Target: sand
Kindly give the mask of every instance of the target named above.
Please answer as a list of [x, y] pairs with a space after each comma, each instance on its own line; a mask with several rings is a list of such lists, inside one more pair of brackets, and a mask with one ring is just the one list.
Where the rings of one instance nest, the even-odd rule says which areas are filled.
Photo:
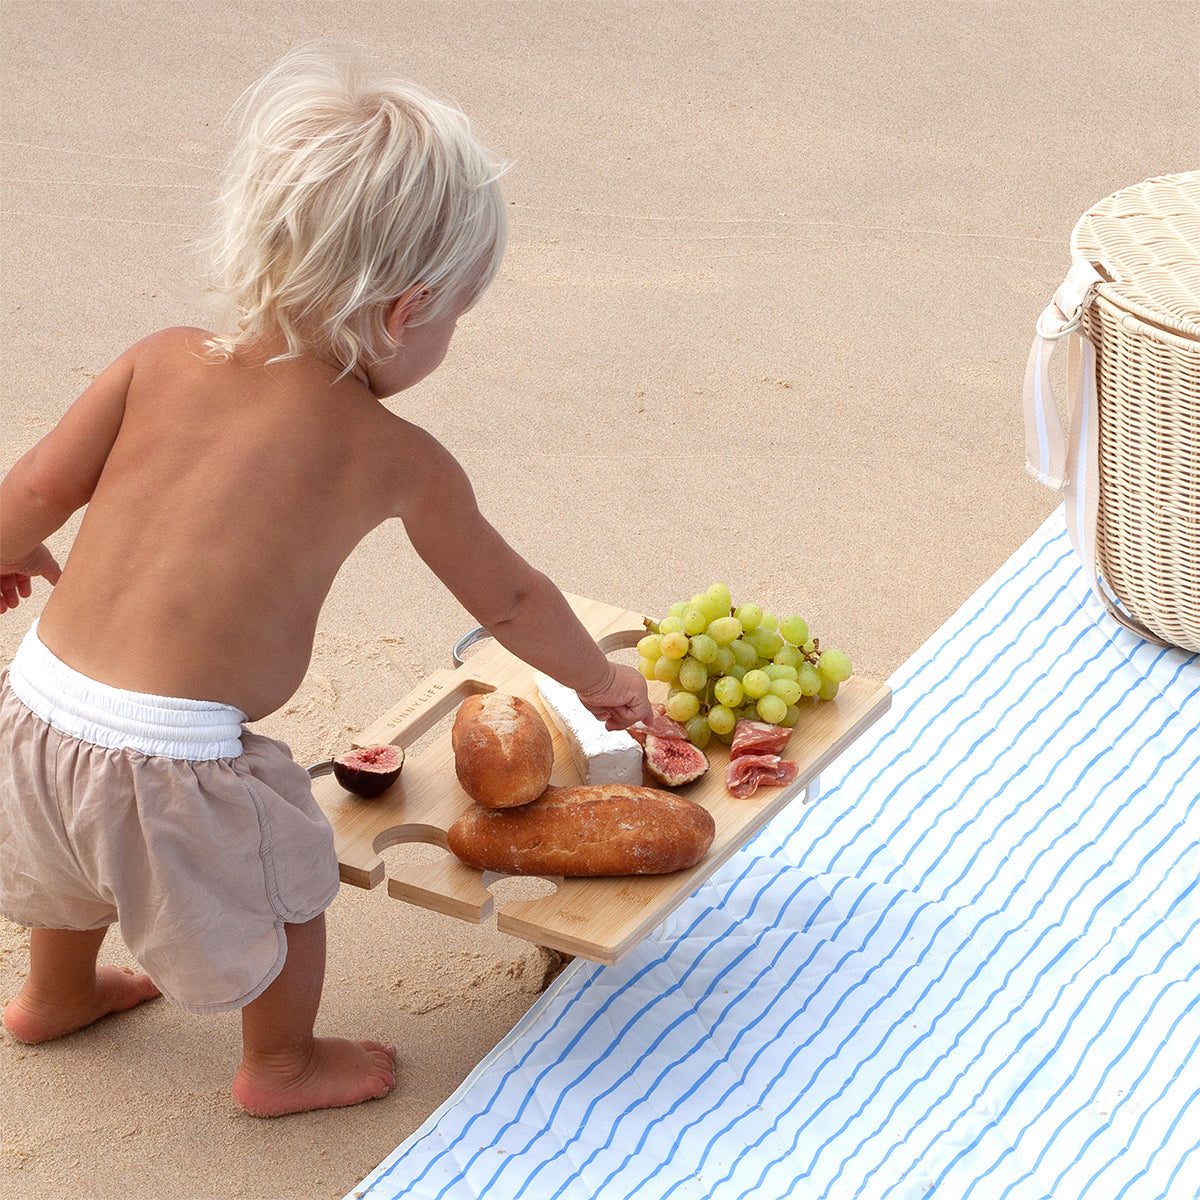
[[[228, 133], [221, 120], [237, 94], [289, 46], [318, 37], [357, 44], [466, 108], [484, 140], [510, 160], [511, 248], [496, 286], [465, 320], [446, 365], [395, 405], [444, 440], [467, 466], [486, 512], [513, 543], [568, 590], [652, 614], [716, 579], [776, 610], [799, 611], [863, 673], [886, 679], [1037, 526], [1057, 502], [1024, 473], [1019, 386], [1036, 317], [1067, 270], [1069, 231], [1085, 208], [1121, 186], [1197, 165], [1197, 27], [1193, 3], [727, 3], [278, 2], [38, 3], [3, 0], [0, 99], [4, 202], [1, 469], [13, 463], [117, 352], [153, 328], [210, 319], [188, 242], [202, 227]], [[533, 1002], [556, 962], [529, 944], [347, 886], [330, 909], [330, 963], [320, 1030], [392, 1038], [401, 1046], [401, 1086], [383, 1103], [265, 1123], [242, 1115], [227, 1095], [239, 1037], [238, 1017], [191, 1018], [162, 1001], [39, 1049], [0, 1039], [0, 1197], [340, 1198], [434, 1110]], [[351, 558], [328, 601], [308, 679], [291, 702], [259, 727], [292, 743], [301, 762], [326, 758], [435, 669], [448, 665], [451, 644], [474, 623], [415, 558], [398, 526], [378, 529]], [[28, 957], [24, 932], [0, 923], [0, 1001], [17, 990]], [[0, 660], [8, 661], [45, 595], [0, 620]], [[51, 541], [60, 556], [71, 546], [72, 522]], [[129, 961], [115, 934], [104, 951], [109, 961]]]

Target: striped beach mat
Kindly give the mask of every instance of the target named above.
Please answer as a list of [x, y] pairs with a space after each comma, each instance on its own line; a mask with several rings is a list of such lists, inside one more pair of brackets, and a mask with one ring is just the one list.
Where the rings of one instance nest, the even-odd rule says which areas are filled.
[[1068, 541], [1061, 509], [893, 678], [893, 710], [827, 771], [812, 802], [793, 804], [621, 963], [603, 968], [577, 959], [448, 1101], [350, 1194], [355, 1200], [505, 1198], [892, 1200], [1192, 1200], [1200, 1182], [1200, 658], [1141, 641], [1100, 612]]

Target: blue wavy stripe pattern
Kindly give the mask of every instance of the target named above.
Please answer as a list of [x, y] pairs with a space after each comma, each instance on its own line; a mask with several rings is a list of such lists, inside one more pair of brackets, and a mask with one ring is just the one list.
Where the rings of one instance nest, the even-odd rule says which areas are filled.
[[357, 1200], [474, 1200], [481, 1198], [800, 1200], [1182, 1200], [1196, 1196], [1200, 1165], [1200, 658], [1139, 641], [1096, 612], [1058, 512], [893, 678], [893, 710], [825, 774], [817, 801], [792, 805], [619, 965], [575, 964], [442, 1108], [350, 1194]]

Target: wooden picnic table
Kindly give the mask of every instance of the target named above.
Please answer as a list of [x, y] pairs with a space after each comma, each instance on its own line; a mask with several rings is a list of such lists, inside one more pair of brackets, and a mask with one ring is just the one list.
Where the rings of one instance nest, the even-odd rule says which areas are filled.
[[[497, 929], [568, 954], [603, 963], [617, 962], [783, 808], [814, 788], [820, 773], [890, 707], [891, 693], [886, 684], [852, 675], [832, 701], [801, 701], [803, 712], [784, 753], [800, 766], [794, 784], [761, 788], [747, 800], [731, 796], [724, 785], [729, 748], [715, 739], [706, 750], [712, 765], [703, 778], [677, 791], [705, 806], [715, 818], [716, 836], [707, 856], [693, 868], [666, 875], [551, 880], [554, 894], [499, 902]], [[343, 882], [371, 889], [386, 879], [390, 896], [471, 922], [487, 921], [498, 904], [489, 887], [498, 877], [464, 866], [446, 848], [446, 829], [472, 803], [457, 781], [448, 721], [445, 729], [418, 753], [407, 755], [399, 780], [379, 798], [365, 801], [344, 791], [329, 773], [314, 778], [314, 793], [332, 824]], [[483, 642], [458, 666], [433, 673], [397, 705], [353, 739], [355, 745], [412, 745], [448, 717], [469, 694], [497, 690], [540, 703], [534, 671], [496, 642]], [[646, 631], [642, 615], [582, 597], [568, 596], [575, 611], [607, 654], [634, 646]], [[403, 863], [388, 869], [380, 852], [405, 841], [428, 843], [446, 851], [435, 861]], [[554, 785], [569, 786], [582, 782], [568, 748], [550, 720], [555, 747]], [[652, 698], [665, 699], [666, 685], [651, 683]]]

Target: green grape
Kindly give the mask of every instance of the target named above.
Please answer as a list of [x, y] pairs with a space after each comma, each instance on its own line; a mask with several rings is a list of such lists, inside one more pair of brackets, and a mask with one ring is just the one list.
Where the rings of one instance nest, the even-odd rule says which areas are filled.
[[728, 645], [733, 653], [737, 664], [746, 669], [751, 669], [756, 665], [758, 658], [758, 652], [743, 638], [739, 638]]
[[708, 723], [713, 733], [722, 736], [732, 733], [736, 725], [737, 718], [733, 710], [723, 705], [714, 705], [707, 715]]
[[756, 700], [766, 695], [770, 688], [770, 680], [764, 671], [755, 669], [747, 672], [742, 681], [742, 686], [746, 695]]
[[725, 646], [741, 636], [743, 632], [742, 623], [734, 616], [724, 616], [714, 620], [709, 624], [707, 632], [716, 641], [719, 646]]
[[[640, 639], [638, 671], [645, 677], [675, 685], [675, 689], [695, 697], [699, 707], [694, 720], [705, 722], [709, 735], [729, 741], [737, 719], [745, 717], [794, 726], [802, 714], [801, 697], [833, 698], [852, 670], [849, 658], [839, 650], [822, 651], [805, 618], [792, 612], [780, 619], [751, 601], [733, 607], [729, 587], [718, 581], [689, 599], [673, 602], [655, 632]], [[692, 701], [675, 699], [676, 709], [688, 710]], [[716, 724], [706, 720], [715, 712]]]
[[654, 668], [654, 677], [656, 681], [667, 683], [674, 683], [678, 678], [681, 660], [662, 655], [657, 661]]
[[705, 715], [697, 715], [686, 722], [685, 727], [689, 741], [700, 750], [704, 750], [711, 740], [712, 730]]
[[730, 589], [724, 583], [716, 582], [709, 586], [707, 593], [721, 615], [728, 614], [731, 610], [731, 596]]
[[704, 665], [690, 655], [682, 659], [678, 677], [679, 685], [690, 692], [697, 693], [703, 690], [708, 680], [708, 671]]
[[672, 659], [682, 659], [688, 652], [690, 643], [688, 638], [683, 632], [671, 632], [661, 636], [661, 654]]
[[797, 680], [801, 688], [802, 696], [817, 696], [822, 681], [814, 666], [808, 662], [803, 662], [798, 669], [798, 676]]
[[852, 671], [850, 659], [841, 651], [831, 649], [821, 652], [817, 665], [817, 671], [826, 680], [837, 683], [843, 682], [850, 677]]
[[740, 606], [736, 609], [734, 615], [741, 623], [746, 632], [752, 631], [758, 627], [763, 617], [763, 612], [760, 606], [752, 603], [748, 603]]
[[741, 703], [743, 698], [743, 688], [741, 682], [735, 677], [727, 675], [719, 679], [714, 686], [714, 694], [717, 701], [721, 704], [731, 708], [735, 707]]
[[677, 691], [671, 693], [668, 697], [665, 707], [667, 715], [674, 720], [685, 723], [698, 715], [700, 706], [698, 697], [689, 691]]
[[797, 615], [789, 615], [781, 620], [777, 628], [787, 642], [794, 646], [800, 646], [809, 638], [809, 631], [807, 623], [802, 617]]
[[786, 644], [772, 657], [775, 664], [788, 666], [798, 668], [803, 658], [800, 651], [795, 645]]
[[661, 654], [661, 636], [657, 634], [648, 634], [639, 640], [637, 644], [637, 650], [642, 657], [655, 659]]
[[763, 658], [770, 659], [784, 646], [784, 640], [777, 632], [760, 626], [744, 636], [746, 642], [755, 649], [756, 653]]
[[710, 665], [710, 673], [714, 672], [719, 675], [727, 675], [736, 661], [733, 651], [727, 646], [720, 646], [713, 661]]

